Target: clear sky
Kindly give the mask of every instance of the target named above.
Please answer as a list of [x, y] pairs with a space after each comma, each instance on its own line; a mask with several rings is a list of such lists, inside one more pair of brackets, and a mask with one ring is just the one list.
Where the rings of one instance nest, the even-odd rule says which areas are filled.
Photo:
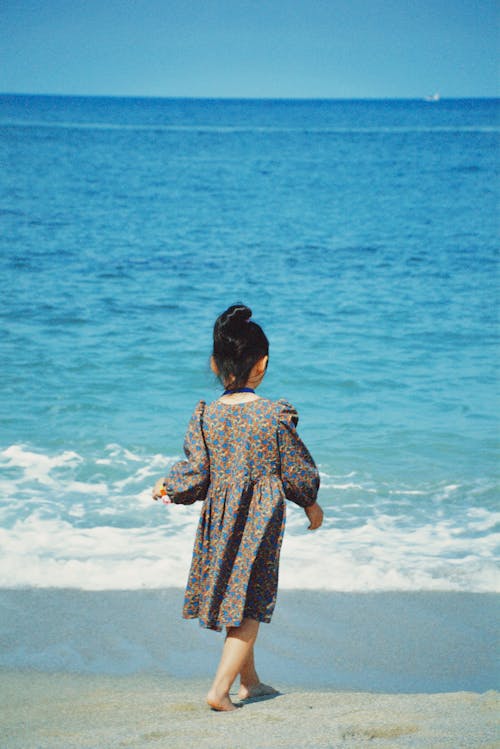
[[369, 97], [420, 97], [438, 90], [443, 97], [499, 96], [499, 0], [0, 0], [0, 92], [156, 96], [363, 98]]

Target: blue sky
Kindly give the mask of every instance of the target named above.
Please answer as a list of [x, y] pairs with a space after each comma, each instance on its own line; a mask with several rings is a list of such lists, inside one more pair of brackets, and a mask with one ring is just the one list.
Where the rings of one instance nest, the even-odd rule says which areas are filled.
[[445, 97], [499, 96], [498, 56], [500, 3], [491, 0], [281, 0], [2, 0], [0, 7], [0, 92], [159, 96], [360, 98], [371, 97], [420, 97], [438, 90]]

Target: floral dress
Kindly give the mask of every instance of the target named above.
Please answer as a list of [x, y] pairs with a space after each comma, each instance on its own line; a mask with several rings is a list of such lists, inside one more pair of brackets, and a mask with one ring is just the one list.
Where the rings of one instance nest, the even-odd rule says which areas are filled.
[[172, 467], [165, 481], [166, 490], [174, 503], [187, 504], [203, 501], [186, 591], [183, 612], [184, 618], [198, 618], [202, 626], [216, 630], [226, 626], [239, 626], [245, 617], [269, 623], [276, 602], [279, 559], [285, 523], [285, 498], [305, 508], [315, 502], [319, 486], [319, 474], [312, 458], [296, 431], [298, 414], [288, 402], [259, 398], [239, 404], [230, 404], [217, 400], [207, 405], [203, 400], [199, 402], [191, 418], [184, 444], [186, 458]]

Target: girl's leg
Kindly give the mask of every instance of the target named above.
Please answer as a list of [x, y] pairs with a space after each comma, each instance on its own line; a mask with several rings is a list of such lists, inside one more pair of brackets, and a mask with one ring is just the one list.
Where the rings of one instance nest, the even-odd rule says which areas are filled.
[[255, 668], [253, 645], [251, 650], [240, 671], [240, 688], [238, 694], [239, 699], [243, 700], [253, 697], [260, 697], [266, 695], [275, 695], [279, 693], [272, 687], [261, 682]]
[[257, 686], [260, 682], [258, 675], [255, 668], [254, 653], [253, 645], [239, 672], [240, 678], [240, 689], [238, 695], [239, 699], [245, 699], [250, 696], [250, 692], [253, 687]]
[[229, 691], [233, 683], [246, 661], [252, 654], [253, 648], [258, 632], [259, 622], [245, 617], [240, 626], [228, 628], [227, 634], [220, 661], [212, 686], [207, 696], [207, 702], [214, 709], [226, 711], [236, 709], [230, 699]]

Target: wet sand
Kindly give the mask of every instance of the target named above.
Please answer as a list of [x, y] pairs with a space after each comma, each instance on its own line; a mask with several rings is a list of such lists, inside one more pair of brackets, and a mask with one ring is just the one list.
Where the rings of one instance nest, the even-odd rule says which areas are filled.
[[205, 705], [205, 695], [220, 654], [223, 637], [180, 618], [183, 591], [175, 589], [149, 591], [28, 590], [0, 590], [0, 746], [4, 749], [112, 749], [116, 747], [243, 749], [312, 749], [364, 747], [446, 749], [500, 749], [498, 688], [498, 664], [495, 660], [499, 597], [493, 594], [435, 592], [348, 594], [313, 591], [281, 591], [272, 624], [262, 626], [257, 646], [257, 666], [262, 679], [280, 689], [279, 697], [252, 701], [230, 714], [216, 714]]
[[[338, 593], [323, 591], [280, 591], [272, 624], [261, 625], [257, 647], [257, 661], [262, 681], [306, 689], [345, 690], [408, 693], [472, 691], [483, 692], [500, 687], [498, 662], [494, 659], [500, 618], [500, 595], [442, 592]], [[218, 662], [223, 635], [199, 628], [197, 620], [181, 620], [183, 590], [172, 589], [128, 591], [91, 591], [48, 589], [0, 590], [0, 668], [119, 675], [157, 671], [177, 678], [210, 679]]]

